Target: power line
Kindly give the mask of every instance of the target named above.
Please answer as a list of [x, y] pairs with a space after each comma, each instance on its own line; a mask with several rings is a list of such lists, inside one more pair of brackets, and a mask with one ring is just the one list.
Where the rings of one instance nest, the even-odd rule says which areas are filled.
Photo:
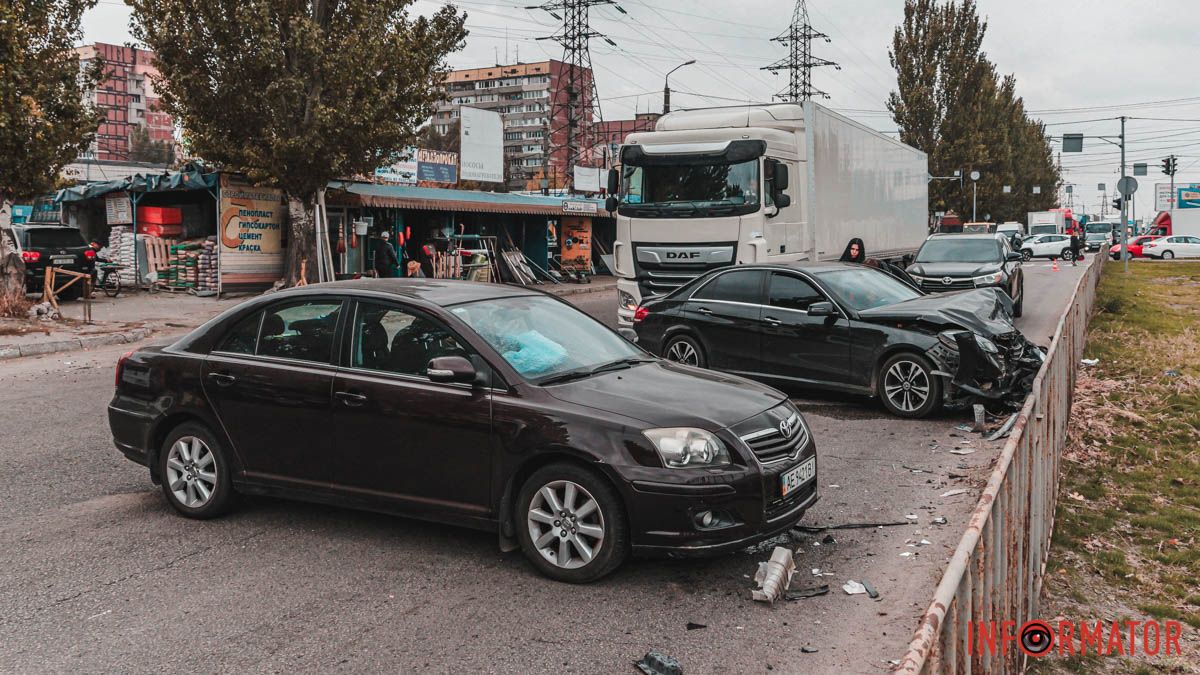
[[787, 70], [789, 77], [788, 88], [775, 96], [785, 101], [800, 102], [809, 100], [814, 96], [829, 99], [829, 94], [813, 86], [810, 73], [814, 67], [834, 66], [837, 70], [842, 69], [837, 63], [814, 56], [811, 49], [813, 39], [823, 39], [827, 42], [831, 41], [828, 35], [815, 30], [809, 22], [806, 0], [796, 0], [791, 21], [787, 29], [771, 40], [789, 47], [789, 53], [787, 57], [762, 68], [773, 72]]

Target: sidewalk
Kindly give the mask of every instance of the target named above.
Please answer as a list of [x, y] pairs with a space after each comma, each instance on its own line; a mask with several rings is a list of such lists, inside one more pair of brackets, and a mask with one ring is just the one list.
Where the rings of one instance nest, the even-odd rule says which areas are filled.
[[[60, 302], [62, 321], [35, 321], [0, 319], [0, 360], [92, 348], [105, 345], [136, 342], [156, 334], [180, 333], [196, 327], [223, 311], [257, 295], [245, 294], [218, 299], [210, 297], [203, 298], [185, 294], [139, 292], [123, 294], [114, 299], [102, 295], [92, 300], [92, 324], [83, 323], [84, 302], [80, 301]], [[543, 284], [531, 287], [560, 296], [572, 296], [591, 293], [614, 292], [617, 283], [614, 276], [595, 277], [589, 284]]]

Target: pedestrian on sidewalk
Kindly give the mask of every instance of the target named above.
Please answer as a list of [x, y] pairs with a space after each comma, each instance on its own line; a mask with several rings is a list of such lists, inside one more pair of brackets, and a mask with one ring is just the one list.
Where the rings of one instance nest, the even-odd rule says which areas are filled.
[[858, 238], [852, 238], [848, 243], [844, 251], [839, 260], [843, 262], [865, 263], [866, 259], [865, 246], [862, 239]]
[[1073, 229], [1070, 240], [1070, 249], [1072, 253], [1071, 261], [1073, 266], [1076, 266], [1081, 254], [1082, 244], [1078, 232]]
[[373, 257], [373, 268], [378, 278], [390, 278], [395, 276], [395, 270], [399, 263], [397, 255], [390, 243], [390, 234], [388, 230], [382, 230], [375, 246]]

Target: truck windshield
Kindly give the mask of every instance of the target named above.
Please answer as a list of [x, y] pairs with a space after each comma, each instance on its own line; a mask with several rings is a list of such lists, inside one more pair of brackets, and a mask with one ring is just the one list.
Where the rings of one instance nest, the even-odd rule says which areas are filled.
[[690, 163], [675, 165], [627, 166], [624, 172], [623, 204], [637, 209], [640, 215], [659, 215], [648, 212], [659, 210], [664, 217], [699, 217], [750, 213], [758, 209], [759, 203], [759, 161], [755, 159], [736, 163], [717, 162], [702, 164]]
[[1093, 233], [1106, 234], [1111, 233], [1113, 229], [1113, 225], [1107, 222], [1097, 222], [1093, 223], [1090, 223], [1085, 226], [1085, 230], [1087, 234], [1095, 234]]

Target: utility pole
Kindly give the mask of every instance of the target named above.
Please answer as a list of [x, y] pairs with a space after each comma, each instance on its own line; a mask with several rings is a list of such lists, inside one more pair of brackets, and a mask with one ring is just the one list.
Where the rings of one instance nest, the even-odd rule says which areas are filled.
[[[1128, 199], [1119, 187], [1118, 192], [1122, 195], [1120, 216], [1121, 248], [1121, 257], [1124, 263], [1124, 272], [1128, 272], [1128, 240], [1127, 207]], [[1127, 181], [1126, 170], [1125, 126], [1126, 116], [1120, 116], [1121, 130], [1119, 138], [1121, 155], [1121, 167], [1120, 171], [1122, 183]]]
[[827, 93], [812, 86], [811, 71], [814, 67], [832, 66], [837, 70], [841, 69], [837, 63], [813, 56], [811, 49], [812, 39], [823, 39], [827, 42], [831, 42], [829, 36], [814, 29], [809, 23], [806, 0], [797, 0], [795, 5], [791, 22], [787, 29], [771, 40], [789, 47], [789, 56], [761, 69], [772, 71], [787, 70], [789, 75], [788, 88], [774, 97], [781, 100], [791, 102], [804, 102], [814, 97], [829, 98]]
[[536, 38], [558, 42], [563, 48], [563, 71], [558, 75], [559, 87], [551, 90], [548, 130], [543, 139], [544, 174], [552, 162], [550, 149], [560, 147], [564, 150], [564, 180], [570, 190], [573, 186], [573, 167], [581, 163], [591, 163], [592, 158], [587, 156], [594, 145], [594, 122], [602, 119], [589, 48], [590, 38], [600, 38], [612, 46], [618, 46], [611, 39], [591, 29], [589, 22], [589, 8], [598, 5], [611, 5], [624, 14], [624, 10], [613, 0], [551, 0], [545, 4], [526, 7], [526, 9], [541, 9], [562, 22], [562, 28], [552, 35]]

